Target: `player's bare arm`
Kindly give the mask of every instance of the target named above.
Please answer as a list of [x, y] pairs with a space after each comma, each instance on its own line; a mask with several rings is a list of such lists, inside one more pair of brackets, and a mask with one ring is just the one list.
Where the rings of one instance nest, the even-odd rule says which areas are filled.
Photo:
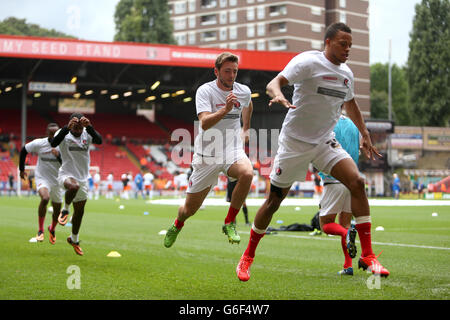
[[243, 127], [242, 130], [242, 138], [245, 143], [247, 143], [249, 140], [249, 132], [251, 121], [252, 114], [253, 110], [253, 105], [251, 99], [248, 107], [243, 109], [242, 114]]
[[282, 93], [281, 88], [287, 85], [288, 85], [289, 81], [284, 77], [278, 74], [275, 78], [270, 81], [266, 88], [269, 96], [272, 98], [269, 102], [269, 107], [273, 105], [275, 103], [280, 104], [286, 107], [287, 108], [291, 108], [295, 109], [296, 107], [289, 102]]
[[355, 99], [350, 100], [344, 103], [345, 108], [349, 117], [358, 128], [362, 136], [361, 148], [364, 154], [368, 159], [375, 160], [375, 155], [381, 158], [382, 156], [378, 151], [376, 147], [372, 144], [369, 131], [368, 131], [358, 105]]
[[231, 92], [226, 98], [226, 102], [224, 107], [213, 113], [211, 112], [201, 112], [198, 116], [201, 126], [203, 130], [206, 130], [212, 127], [220, 121], [227, 114], [232, 110], [234, 105], [237, 101], [237, 97]]

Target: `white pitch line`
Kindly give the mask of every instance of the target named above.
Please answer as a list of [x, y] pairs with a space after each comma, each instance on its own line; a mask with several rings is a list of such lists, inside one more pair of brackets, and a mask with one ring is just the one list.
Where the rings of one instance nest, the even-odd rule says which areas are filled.
[[[450, 200], [404, 200], [382, 199], [369, 199], [369, 205], [372, 206], [450, 206]], [[305, 198], [287, 198], [283, 201], [282, 206], [319, 206], [319, 199]], [[149, 204], [174, 205], [180, 206], [184, 204], [185, 200], [184, 198], [178, 198], [176, 199], [160, 199], [150, 200]], [[229, 202], [226, 202], [224, 198], [206, 198], [203, 204], [207, 207], [210, 206], [229, 206]], [[265, 202], [265, 198], [247, 198], [246, 201], [247, 206], [261, 206]]]
[[[450, 248], [444, 247], [427, 246], [410, 244], [392, 243], [376, 242], [372, 242], [372, 244], [381, 245], [393, 246], [404, 247], [418, 248], [427, 249], [446, 250], [450, 250]], [[323, 240], [335, 241], [339, 241], [341, 240], [334, 237], [328, 237], [324, 238], [317, 236], [307, 236], [293, 235], [283, 234], [277, 233], [276, 236], [304, 239]], [[251, 232], [243, 231], [239, 231], [239, 233], [245, 234], [249, 234]], [[355, 241], [358, 242], [359, 244], [359, 241]]]

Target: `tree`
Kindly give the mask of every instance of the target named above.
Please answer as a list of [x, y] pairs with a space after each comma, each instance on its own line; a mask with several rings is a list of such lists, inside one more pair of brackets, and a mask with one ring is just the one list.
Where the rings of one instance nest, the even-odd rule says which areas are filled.
[[31, 24], [26, 22], [26, 19], [20, 19], [13, 17], [9, 17], [0, 22], [0, 34], [15, 35], [35, 36], [42, 37], [67, 38], [76, 38], [53, 29], [47, 29], [43, 28], [36, 24]]
[[156, 43], [175, 44], [173, 33], [173, 26], [170, 19], [169, 8], [166, 0], [120, 0], [116, 7], [114, 18], [116, 26], [116, 34], [114, 38], [115, 41], [128, 41], [135, 42]]
[[410, 91], [412, 110], [417, 117], [421, 126], [449, 126], [450, 122], [450, 84], [449, 80], [450, 70], [450, 34], [449, 30], [450, 16], [450, 4], [449, 0], [422, 0], [422, 4], [417, 4], [415, 8], [416, 14], [413, 23], [413, 29], [410, 36], [408, 63], [408, 79]]
[[[392, 117], [397, 125], [411, 125], [415, 123], [414, 115], [410, 112], [409, 91], [406, 74], [406, 70], [394, 64], [392, 67]], [[371, 83], [371, 117], [378, 119], [388, 119], [388, 79], [389, 65], [387, 64], [376, 63], [376, 64], [371, 65], [370, 71]]]

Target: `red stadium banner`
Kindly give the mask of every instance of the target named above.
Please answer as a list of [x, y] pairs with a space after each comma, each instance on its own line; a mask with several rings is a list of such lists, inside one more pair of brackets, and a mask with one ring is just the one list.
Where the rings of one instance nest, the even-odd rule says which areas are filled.
[[236, 50], [206, 48], [153, 44], [118, 42], [99, 42], [65, 39], [29, 37], [0, 35], [0, 57], [7, 57], [91, 61], [115, 63], [161, 65], [193, 67], [213, 67], [217, 55], [224, 51], [230, 51], [240, 57], [240, 69], [245, 69], [275, 71], [281, 71], [284, 67], [296, 53], [284, 52]]

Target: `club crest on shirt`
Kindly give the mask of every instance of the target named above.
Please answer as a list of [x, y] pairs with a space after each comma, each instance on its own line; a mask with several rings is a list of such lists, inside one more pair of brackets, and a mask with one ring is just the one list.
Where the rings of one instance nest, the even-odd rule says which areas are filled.
[[279, 176], [282, 174], [282, 170], [279, 166], [276, 170], [276, 175]]
[[239, 101], [236, 101], [236, 103], [234, 105], [235, 108], [240, 109], [241, 105]]
[[349, 87], [349, 81], [346, 77], [344, 80], [344, 84], [348, 89]]

